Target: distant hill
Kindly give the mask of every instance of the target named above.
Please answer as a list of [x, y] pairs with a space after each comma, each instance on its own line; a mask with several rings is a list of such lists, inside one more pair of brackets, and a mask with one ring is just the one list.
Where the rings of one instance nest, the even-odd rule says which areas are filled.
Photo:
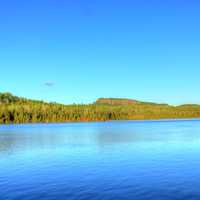
[[20, 98], [11, 94], [12, 93], [0, 93], [0, 103], [11, 103], [15, 102], [20, 101]]
[[97, 104], [101, 104], [116, 105], [133, 105], [139, 103], [139, 101], [131, 99], [119, 98], [100, 98], [98, 99], [97, 99], [95, 103]]
[[164, 104], [149, 102], [145, 102], [132, 99], [122, 98], [98, 98], [95, 103], [95, 104], [102, 105], [107, 105], [120, 106], [137, 105], [144, 105], [161, 106], [169, 106], [168, 104]]
[[177, 106], [173, 106], [166, 104], [161, 104], [148, 102], [144, 102], [130, 99], [119, 98], [101, 98], [97, 99], [95, 103], [91, 104], [78, 104], [66, 105], [55, 103], [49, 103], [41, 101], [27, 99], [22, 97], [15, 96], [10, 93], [0, 93], [0, 124], [19, 123], [58, 122], [93, 121], [125, 120], [169, 119], [182, 118], [200, 118], [200, 105], [191, 105], [189, 104]]

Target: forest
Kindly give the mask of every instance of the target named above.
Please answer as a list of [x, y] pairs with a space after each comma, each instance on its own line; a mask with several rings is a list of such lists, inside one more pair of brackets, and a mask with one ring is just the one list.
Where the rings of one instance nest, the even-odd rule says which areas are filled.
[[200, 118], [200, 105], [194, 105], [190, 104], [177, 106], [174, 106], [166, 104], [159, 104], [153, 103], [143, 102], [132, 100], [122, 99], [104, 98], [99, 99], [95, 102], [90, 104], [79, 104], [65, 105], [57, 103], [49, 103], [41, 101], [33, 100], [28, 99], [15, 96], [9, 93], [0, 93], [0, 124], [23, 123], [39, 123], [62, 122], [98, 121], [121, 120], [134, 120], [157, 119], [164, 119], [187, 118]]

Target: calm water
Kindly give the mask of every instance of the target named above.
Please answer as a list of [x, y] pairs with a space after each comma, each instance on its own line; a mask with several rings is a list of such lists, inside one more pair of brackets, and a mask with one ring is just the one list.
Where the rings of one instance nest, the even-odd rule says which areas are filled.
[[126, 121], [98, 123], [39, 124], [27, 125], [0, 125], [0, 200], [83, 200], [124, 200], [128, 199], [133, 200], [160, 200], [165, 199], [170, 200], [177, 199], [200, 200], [200, 121], [196, 120], [182, 120], [178, 121]]

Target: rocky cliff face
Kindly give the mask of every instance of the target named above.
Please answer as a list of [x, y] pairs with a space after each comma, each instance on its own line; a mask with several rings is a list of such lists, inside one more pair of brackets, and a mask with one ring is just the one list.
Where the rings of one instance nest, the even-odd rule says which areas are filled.
[[138, 101], [130, 99], [114, 98], [100, 98], [96, 100], [96, 103], [98, 104], [102, 104], [117, 105], [131, 105], [139, 103]]

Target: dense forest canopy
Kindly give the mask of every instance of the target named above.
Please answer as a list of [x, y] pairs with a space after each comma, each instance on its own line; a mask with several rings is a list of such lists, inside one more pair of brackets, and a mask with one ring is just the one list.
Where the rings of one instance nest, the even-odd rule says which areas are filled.
[[48, 103], [40, 101], [31, 100], [23, 98], [17, 97], [9, 93], [0, 93], [0, 124], [17, 123], [23, 123], [46, 122], [59, 122], [82, 121], [97, 121], [116, 120], [155, 119], [178, 118], [200, 118], [200, 105], [191, 105], [171, 106], [167, 104], [160, 104], [143, 102], [127, 99], [102, 98], [97, 100], [94, 104], [80, 105], [66, 105], [55, 103]]
[[11, 103], [16, 102], [21, 100], [23, 100], [18, 97], [14, 96], [10, 93], [0, 93], [0, 103]]

